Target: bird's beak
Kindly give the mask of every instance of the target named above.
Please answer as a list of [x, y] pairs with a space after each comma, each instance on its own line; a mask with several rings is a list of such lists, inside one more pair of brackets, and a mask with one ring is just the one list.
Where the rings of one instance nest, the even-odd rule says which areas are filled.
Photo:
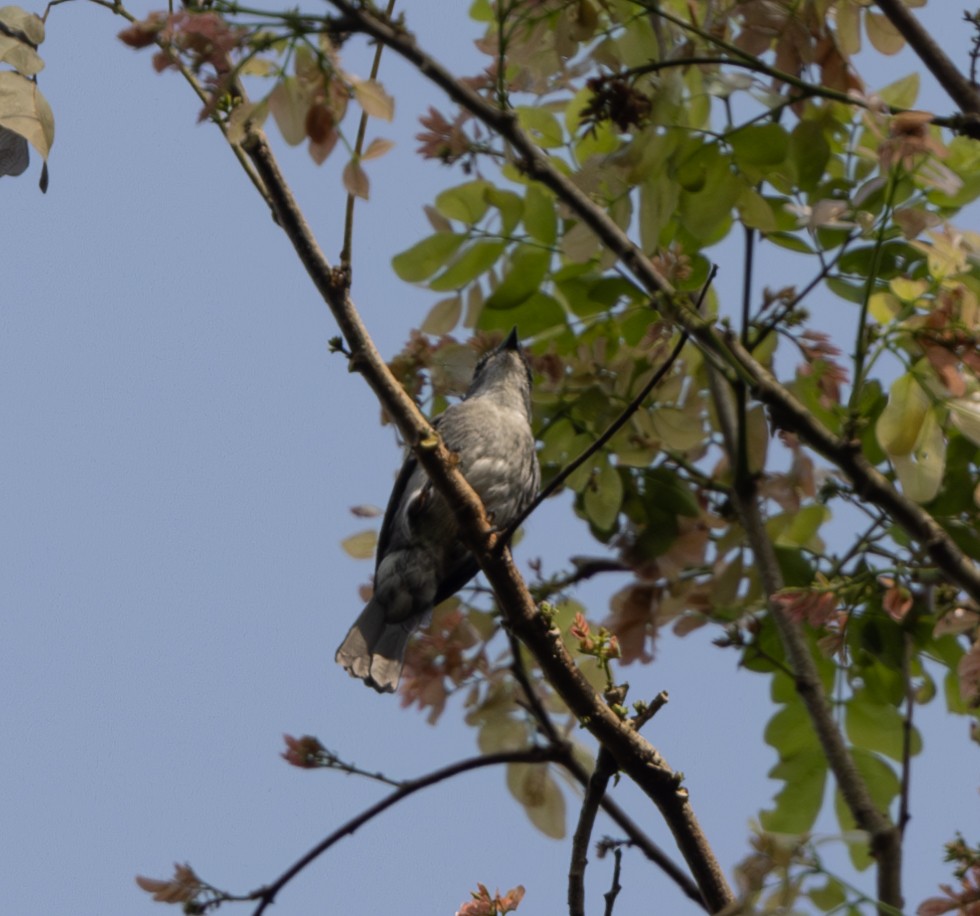
[[505, 350], [516, 351], [520, 350], [520, 344], [516, 325], [501, 345], [501, 349]]

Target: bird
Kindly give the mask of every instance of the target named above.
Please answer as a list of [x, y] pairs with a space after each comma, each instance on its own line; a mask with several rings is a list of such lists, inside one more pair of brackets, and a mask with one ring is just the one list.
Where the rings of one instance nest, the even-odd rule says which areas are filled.
[[[462, 542], [453, 511], [434, 487], [414, 455], [409, 453], [396, 479], [382, 523], [377, 546], [373, 594], [337, 651], [335, 659], [347, 672], [381, 693], [396, 691], [400, 679], [406, 647], [411, 635], [428, 620], [434, 607], [460, 590], [479, 570], [478, 562]], [[531, 424], [531, 372], [515, 327], [501, 344], [480, 358], [465, 396], [432, 421], [434, 427], [458, 460], [458, 467], [481, 500], [495, 529], [504, 531], [533, 501], [540, 486], [540, 473]]]

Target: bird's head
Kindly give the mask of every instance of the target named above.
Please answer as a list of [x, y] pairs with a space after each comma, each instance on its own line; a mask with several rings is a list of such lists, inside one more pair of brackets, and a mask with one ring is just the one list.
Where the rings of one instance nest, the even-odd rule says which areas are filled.
[[475, 367], [473, 378], [465, 397], [467, 399], [475, 397], [490, 396], [515, 405], [523, 405], [529, 418], [531, 410], [530, 405], [531, 371], [515, 327], [500, 345], [482, 356]]

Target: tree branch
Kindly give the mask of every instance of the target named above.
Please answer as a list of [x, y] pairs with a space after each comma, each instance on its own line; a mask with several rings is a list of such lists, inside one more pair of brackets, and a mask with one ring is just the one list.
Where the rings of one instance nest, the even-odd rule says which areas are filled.
[[966, 114], [980, 114], [980, 94], [904, 4], [899, 0], [876, 0], [877, 6], [904, 38], [922, 61], [930, 70], [958, 107]]
[[259, 916], [271, 905], [282, 888], [308, 866], [338, 842], [402, 800], [419, 791], [466, 772], [486, 767], [516, 762], [529, 763], [557, 762], [564, 751], [559, 745], [486, 755], [461, 761], [435, 771], [417, 779], [407, 781], [399, 788], [334, 831], [297, 861], [273, 882], [251, 893], [247, 898], [260, 901], [252, 916]]
[[260, 131], [252, 130], [243, 144], [268, 190], [277, 219], [337, 321], [349, 345], [352, 370], [361, 372], [410, 446], [432, 482], [454, 510], [463, 541], [472, 552], [491, 585], [515, 635], [531, 650], [545, 675], [573, 713], [614, 758], [619, 766], [658, 806], [672, 832], [711, 911], [721, 910], [735, 898], [690, 806], [687, 791], [659, 753], [609, 708], [580, 672], [564, 644], [561, 632], [544, 615], [540, 614], [508, 550], [496, 550], [497, 534], [491, 529], [478, 496], [461, 475], [448, 449], [389, 371], [369, 337], [349, 297], [349, 273], [330, 267], [316, 242]]
[[[756, 477], [746, 469], [738, 470], [732, 492], [732, 501], [753, 553], [768, 603], [768, 609], [789, 662], [797, 691], [806, 709], [828, 763], [843, 797], [859, 828], [869, 833], [871, 852], [877, 858], [878, 898], [882, 903], [900, 910], [903, 904], [901, 889], [901, 837], [887, 814], [877, 808], [848, 748], [825, 695], [818, 671], [800, 626], [788, 616], [772, 597], [783, 588], [783, 579], [773, 545], [762, 517]], [[737, 420], [730, 396], [717, 373], [712, 371], [708, 377], [730, 463], [738, 468], [733, 450], [745, 433], [736, 427]]]
[[617, 770], [615, 762], [604, 748], [601, 748], [597, 756], [595, 768], [588, 782], [572, 844], [570, 865], [568, 879], [568, 898], [569, 916], [585, 916], [585, 894], [584, 877], [588, 860], [587, 856], [590, 839], [599, 807], [610, 780]]

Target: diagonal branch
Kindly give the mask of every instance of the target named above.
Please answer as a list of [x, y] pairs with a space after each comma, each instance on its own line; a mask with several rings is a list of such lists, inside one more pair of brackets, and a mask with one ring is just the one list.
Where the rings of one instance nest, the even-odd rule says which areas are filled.
[[926, 65], [959, 108], [966, 114], [980, 114], [980, 94], [927, 31], [923, 27], [902, 0], [876, 0], [877, 6], [908, 43], [922, 61]]
[[732, 396], [718, 373], [709, 370], [709, 382], [731, 464], [738, 469], [732, 492], [732, 501], [754, 555], [765, 595], [769, 596], [768, 609], [789, 662], [796, 689], [807, 711], [823, 752], [843, 797], [858, 826], [869, 834], [871, 851], [877, 860], [877, 895], [882, 904], [901, 909], [903, 903], [901, 888], [901, 836], [889, 817], [876, 806], [835, 719], [821, 682], [820, 676], [801, 629], [772, 598], [784, 584], [775, 550], [762, 517], [756, 477], [736, 461], [737, 443], [744, 439], [744, 430], [740, 429]]
[[561, 631], [536, 606], [507, 549], [496, 550], [499, 535], [490, 528], [482, 504], [455, 465], [452, 455], [383, 362], [349, 297], [349, 272], [331, 267], [314, 238], [261, 132], [253, 129], [243, 145], [269, 193], [277, 219], [337, 321], [349, 345], [351, 369], [362, 374], [415, 453], [432, 482], [454, 510], [464, 543], [472, 552], [491, 585], [515, 635], [529, 648], [549, 681], [575, 715], [662, 812], [710, 910], [719, 911], [733, 901], [733, 894], [689, 803], [688, 792], [681, 785], [682, 777], [671, 769], [656, 749], [608, 707], [577, 667], [564, 644]]
[[419, 791], [461, 774], [482, 768], [515, 762], [532, 763], [557, 762], [564, 752], [559, 745], [498, 753], [467, 759], [439, 769], [422, 777], [405, 782], [397, 789], [337, 829], [304, 855], [273, 882], [251, 893], [249, 899], [260, 901], [252, 916], [260, 916], [271, 905], [282, 888], [313, 862], [343, 838], [350, 835], [370, 821], [399, 802]]
[[611, 778], [616, 773], [616, 764], [604, 748], [598, 752], [594, 771], [588, 782], [572, 844], [571, 861], [568, 878], [568, 900], [569, 916], [585, 916], [585, 890], [584, 879], [587, 862], [588, 848], [597, 813]]

